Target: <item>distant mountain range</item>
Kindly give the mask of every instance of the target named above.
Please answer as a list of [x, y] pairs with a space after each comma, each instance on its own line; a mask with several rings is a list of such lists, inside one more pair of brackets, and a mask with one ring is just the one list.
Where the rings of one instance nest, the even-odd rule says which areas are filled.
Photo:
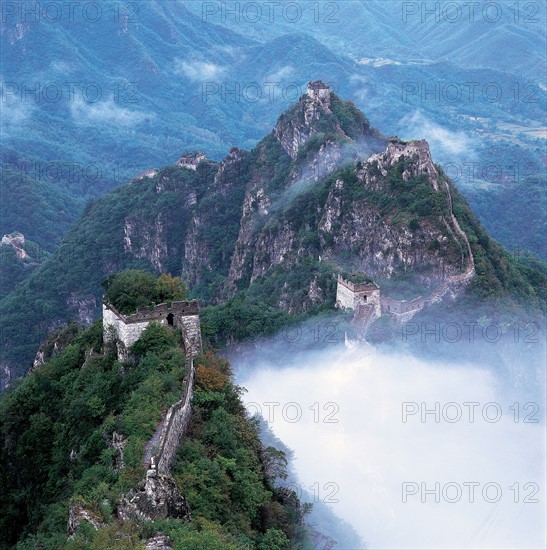
[[[402, 2], [358, 1], [303, 3], [298, 25], [289, 21], [299, 15], [282, 11], [271, 22], [264, 16], [255, 24], [244, 13], [238, 22], [215, 12], [205, 16], [203, 10], [214, 10], [215, 2], [134, 2], [121, 13], [118, 1], [108, 0], [101, 4], [101, 17], [95, 22], [78, 11], [51, 22], [43, 15], [22, 17], [34, 3], [21, 1], [21, 10], [6, 17], [0, 28], [2, 51], [2, 191], [0, 232], [5, 235], [18, 230], [44, 250], [44, 257], [56, 248], [87, 202], [148, 168], [166, 165], [187, 148], [206, 149], [210, 157], [219, 161], [230, 146], [252, 148], [275, 121], [277, 114], [299, 98], [309, 80], [323, 78], [342, 96], [353, 97], [377, 128], [389, 130], [408, 140], [426, 132], [437, 160], [451, 167], [460, 186], [493, 234], [511, 247], [527, 248], [546, 259], [545, 251], [536, 238], [547, 220], [537, 200], [528, 195], [530, 175], [545, 180], [544, 147], [541, 126], [545, 126], [545, 9], [532, 14], [522, 5], [518, 21], [511, 4], [504, 3], [499, 23], [488, 22], [495, 15], [480, 13], [472, 25], [463, 13], [457, 25], [444, 20], [450, 16], [443, 11], [441, 21], [408, 12], [405, 20]], [[516, 235], [498, 227], [500, 193], [511, 196], [519, 207], [529, 212], [530, 225]], [[4, 274], [20, 269], [3, 253], [2, 295], [12, 290], [19, 279], [12, 280]], [[497, 180], [487, 168], [494, 157], [503, 174]], [[506, 210], [509, 225], [517, 227], [521, 219]], [[474, 83], [472, 101], [465, 83]], [[466, 170], [472, 162], [476, 168], [470, 177]], [[542, 182], [539, 186], [541, 200], [545, 199]], [[520, 168], [516, 178], [512, 166]]]

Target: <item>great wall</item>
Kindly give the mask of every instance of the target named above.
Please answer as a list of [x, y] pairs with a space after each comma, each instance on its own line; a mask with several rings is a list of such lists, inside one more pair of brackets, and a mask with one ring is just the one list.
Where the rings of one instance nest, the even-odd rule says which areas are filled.
[[194, 357], [200, 353], [202, 348], [198, 301], [176, 301], [169, 304], [161, 304], [151, 307], [137, 309], [136, 314], [124, 315], [109, 303], [103, 301], [103, 336], [105, 342], [116, 342], [119, 359], [127, 358], [131, 348], [151, 322], [155, 322], [181, 329], [182, 341], [185, 352], [188, 371], [181, 389], [181, 399], [169, 408], [156, 430], [155, 434], [146, 444], [143, 463], [149, 471], [148, 476], [153, 471], [163, 475], [168, 474], [180, 440], [187, 428], [191, 414], [191, 402], [193, 394], [195, 374]]
[[449, 215], [452, 225], [443, 217], [448, 230], [455, 238], [454, 231], [462, 238], [465, 244], [467, 255], [462, 250], [462, 266], [465, 262], [465, 270], [461, 273], [446, 276], [442, 282], [427, 296], [420, 296], [411, 300], [396, 300], [382, 294], [379, 286], [373, 282], [363, 283], [353, 283], [338, 275], [336, 303], [336, 307], [354, 310], [353, 324], [357, 326], [360, 337], [365, 337], [368, 329], [373, 322], [382, 315], [388, 315], [401, 322], [408, 321], [417, 313], [427, 306], [440, 301], [449, 294], [453, 297], [460, 293], [475, 275], [475, 264], [471, 246], [466, 234], [461, 227], [454, 214], [452, 198], [448, 183], [444, 182], [448, 200]]
[[[180, 328], [188, 371], [181, 389], [181, 399], [168, 409], [152, 437], [146, 444], [143, 456], [143, 465], [147, 471], [145, 480], [124, 498], [121, 514], [127, 516], [151, 517], [149, 496], [153, 496], [152, 501], [163, 507], [166, 498], [170, 498], [178, 513], [189, 515], [189, 510], [182, 496], [173, 489], [169, 472], [180, 441], [187, 429], [190, 419], [195, 376], [194, 358], [202, 349], [198, 302], [174, 302], [141, 309], [130, 315], [124, 315], [110, 304], [103, 302], [104, 342], [116, 342], [118, 357], [123, 360], [129, 356], [131, 348], [152, 321], [175, 328]], [[409, 300], [397, 300], [381, 294], [381, 288], [371, 280], [364, 282], [352, 282], [338, 275], [336, 306], [340, 308], [348, 308], [354, 311], [353, 323], [358, 326], [359, 333], [364, 338], [370, 325], [382, 315], [388, 315], [402, 322], [407, 321], [414, 315], [428, 305], [440, 301], [449, 293], [455, 298], [476, 274], [473, 253], [467, 236], [460, 226], [453, 212], [452, 199], [449, 186], [445, 183], [449, 209], [449, 220], [443, 219], [450, 233], [458, 240], [455, 233], [464, 241], [466, 250], [462, 250], [462, 264], [465, 268], [463, 272], [449, 275], [428, 295]]]

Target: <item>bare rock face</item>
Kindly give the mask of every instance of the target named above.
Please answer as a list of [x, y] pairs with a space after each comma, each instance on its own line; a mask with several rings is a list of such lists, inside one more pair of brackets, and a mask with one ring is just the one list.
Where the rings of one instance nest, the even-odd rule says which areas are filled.
[[25, 244], [25, 238], [23, 234], [19, 232], [14, 232], [8, 235], [4, 235], [1, 240], [1, 245], [6, 246], [11, 246], [15, 252], [18, 259], [21, 260], [26, 260], [30, 258], [24, 248]]
[[6, 389], [10, 386], [12, 375], [9, 365], [0, 362], [0, 392]]
[[173, 478], [167, 475], [160, 474], [155, 470], [148, 470], [145, 480], [127, 494], [122, 496], [121, 503], [118, 509], [118, 516], [123, 521], [134, 519], [142, 521], [152, 521], [167, 518], [190, 520], [190, 509], [185, 499], [180, 493]]
[[69, 515], [67, 527], [67, 535], [69, 539], [73, 539], [82, 522], [84, 521], [90, 524], [97, 530], [105, 526], [104, 522], [93, 513], [91, 511], [87, 510], [79, 503], [70, 504], [69, 511]]
[[[208, 278], [212, 272], [219, 269], [219, 263], [226, 265], [230, 259], [230, 250], [222, 250], [220, 257], [214, 257], [215, 242], [211, 241], [208, 235], [208, 228], [216, 223], [218, 219], [225, 217], [224, 206], [224, 196], [231, 200], [234, 193], [242, 193], [237, 189], [242, 187], [241, 180], [244, 175], [244, 165], [248, 152], [243, 149], [233, 147], [225, 158], [217, 165], [217, 169], [212, 185], [215, 191], [221, 198], [218, 203], [207, 209], [195, 209], [183, 240], [183, 257], [182, 276], [191, 286], [202, 283], [203, 278]], [[192, 198], [193, 202], [189, 202], [186, 206], [191, 206], [197, 202], [195, 191]]]
[[413, 159], [411, 166], [403, 172], [403, 178], [406, 182], [409, 178], [423, 175], [429, 176], [430, 181], [436, 191], [438, 190], [438, 182], [439, 174], [434, 164], [432, 159], [428, 142], [425, 140], [416, 140], [405, 142], [396, 137], [394, 137], [389, 140], [386, 151], [372, 156], [368, 159], [368, 163], [376, 163], [382, 175], [386, 176], [389, 168], [399, 161], [403, 157], [409, 159]]
[[146, 544], [145, 550], [173, 550], [172, 542], [170, 538], [165, 535], [159, 534], [154, 537], [149, 539]]
[[233, 187], [234, 180], [241, 175], [241, 167], [242, 161], [247, 153], [244, 149], [233, 147], [226, 158], [218, 165], [218, 170], [215, 176], [214, 181], [215, 189], [219, 190], [222, 195], [227, 195]]
[[124, 250], [136, 258], [142, 258], [146, 259], [160, 272], [165, 270], [165, 264], [168, 259], [168, 250], [166, 232], [166, 225], [161, 212], [152, 224], [148, 223], [143, 223], [143, 219], [126, 219], [124, 227]]
[[[330, 186], [326, 199], [314, 205], [313, 218], [308, 207], [307, 223], [303, 225], [297, 215], [284, 215], [273, 224], [265, 221], [269, 209], [276, 214], [275, 202], [270, 208], [265, 190], [266, 183], [257, 178], [247, 187], [239, 237], [235, 247], [226, 288], [233, 289], [266, 275], [273, 265], [291, 269], [305, 258], [312, 257], [319, 261], [345, 262], [344, 268], [365, 272], [375, 278], [390, 278], [400, 271], [415, 271], [416, 281], [426, 289], [433, 289], [449, 277], [455, 277], [465, 268], [470, 252], [466, 237], [453, 215], [449, 189], [433, 163], [428, 143], [424, 140], [405, 142], [392, 137], [383, 152], [373, 155], [357, 164], [350, 179], [338, 178]], [[431, 189], [445, 206], [441, 216], [420, 218], [414, 226], [394, 220], [396, 210], [391, 214], [381, 210], [376, 201], [367, 199], [367, 193], [391, 195], [389, 171], [397, 164], [404, 162], [402, 177], [407, 181], [411, 178], [426, 177]], [[303, 311], [327, 298], [327, 290], [316, 278], [305, 283], [309, 286], [306, 298], [297, 305], [291, 299], [300, 289], [284, 286], [278, 298], [278, 306], [291, 311]], [[319, 149], [317, 157], [319, 176], [317, 186], [338, 162], [338, 151], [334, 148], [329, 156], [328, 143]], [[319, 99], [305, 98], [300, 102], [313, 101], [321, 103]], [[316, 236], [304, 239], [301, 235]]]
[[97, 301], [94, 296], [90, 295], [83, 297], [79, 297], [78, 294], [73, 292], [68, 297], [66, 303], [69, 308], [74, 311], [76, 320], [80, 323], [85, 324], [91, 324], [94, 320], [97, 309]]
[[292, 175], [293, 182], [302, 179], [312, 180], [316, 182], [326, 177], [341, 166], [342, 152], [340, 144], [334, 142], [330, 140], [321, 145], [318, 150], [311, 155], [306, 161], [297, 167]]
[[318, 122], [325, 113], [330, 113], [331, 100], [329, 87], [320, 81], [308, 83], [307, 92], [306, 96], [302, 98], [295, 108], [298, 110], [296, 117], [293, 113], [290, 116], [282, 115], [279, 120], [274, 130], [274, 134], [290, 157], [295, 159], [300, 148], [308, 141], [311, 136], [317, 132], [314, 123]]
[[110, 439], [105, 433], [105, 438], [108, 446], [115, 450], [116, 454], [114, 458], [114, 470], [118, 471], [125, 467], [124, 460], [124, 449], [127, 442], [123, 435], [118, 433], [114, 430]]
[[[39, 368], [52, 358], [59, 354], [66, 346], [77, 331], [78, 329], [73, 325], [65, 326], [67, 325], [56, 328], [40, 346], [33, 361], [33, 365], [30, 371], [31, 372]], [[89, 358], [87, 354], [93, 350], [89, 350], [86, 353], [86, 360]]]

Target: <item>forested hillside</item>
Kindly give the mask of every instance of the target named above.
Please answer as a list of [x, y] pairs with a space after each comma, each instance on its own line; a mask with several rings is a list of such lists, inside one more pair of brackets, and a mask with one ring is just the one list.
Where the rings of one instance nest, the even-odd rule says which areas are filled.
[[[90, 323], [98, 314], [102, 292], [101, 281], [112, 273], [125, 268], [143, 268], [182, 276], [192, 288], [192, 296], [214, 305], [238, 297], [225, 311], [238, 311], [243, 300], [246, 314], [271, 331], [288, 315], [310, 314], [334, 306], [335, 273], [346, 270], [364, 271], [380, 283], [411, 285], [421, 294], [440, 282], [447, 273], [457, 273], [467, 260], [466, 246], [453, 228], [451, 209], [468, 237], [475, 260], [476, 276], [471, 287], [473, 299], [508, 302], [513, 309], [541, 308], [545, 298], [545, 270], [538, 261], [513, 258], [490, 238], [440, 167], [434, 165], [427, 142], [406, 142], [381, 136], [357, 108], [329, 91], [320, 98], [307, 95], [280, 117], [274, 130], [250, 151], [233, 148], [223, 162], [201, 161], [195, 171], [175, 164], [134, 180], [90, 204], [76, 226], [69, 232], [57, 252], [0, 304], [3, 326], [2, 365], [16, 377], [27, 370], [38, 347], [52, 328], [73, 319]], [[242, 329], [227, 321], [223, 333], [227, 339], [242, 335]]]

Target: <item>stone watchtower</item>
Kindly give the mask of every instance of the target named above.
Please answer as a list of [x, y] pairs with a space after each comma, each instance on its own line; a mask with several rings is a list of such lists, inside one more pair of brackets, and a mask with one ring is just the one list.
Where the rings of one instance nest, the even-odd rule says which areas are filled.
[[322, 81], [318, 80], [318, 81], [309, 82], [307, 85], [307, 94], [311, 99], [318, 100], [321, 102], [329, 102], [330, 98], [330, 90], [329, 86]]
[[169, 304], [164, 303], [151, 307], [137, 309], [137, 313], [126, 315], [118, 312], [116, 308], [107, 302], [103, 300], [103, 339], [106, 343], [117, 339], [121, 345], [118, 348], [118, 355], [121, 360], [128, 356], [128, 351], [140, 337], [149, 324], [153, 322], [180, 328], [182, 332], [183, 342], [186, 354], [191, 357], [198, 355], [201, 351], [202, 347], [199, 313], [199, 306], [197, 301], [176, 301]]
[[206, 156], [204, 152], [193, 152], [182, 155], [176, 163], [176, 165], [190, 169], [196, 172], [198, 164], [202, 161], [206, 160]]
[[374, 314], [379, 317], [381, 314], [381, 304], [380, 289], [378, 285], [372, 282], [356, 283], [346, 280], [340, 275], [338, 275], [337, 293], [336, 300], [336, 307], [343, 308], [348, 308], [354, 310], [358, 315], [362, 308], [372, 309]]

